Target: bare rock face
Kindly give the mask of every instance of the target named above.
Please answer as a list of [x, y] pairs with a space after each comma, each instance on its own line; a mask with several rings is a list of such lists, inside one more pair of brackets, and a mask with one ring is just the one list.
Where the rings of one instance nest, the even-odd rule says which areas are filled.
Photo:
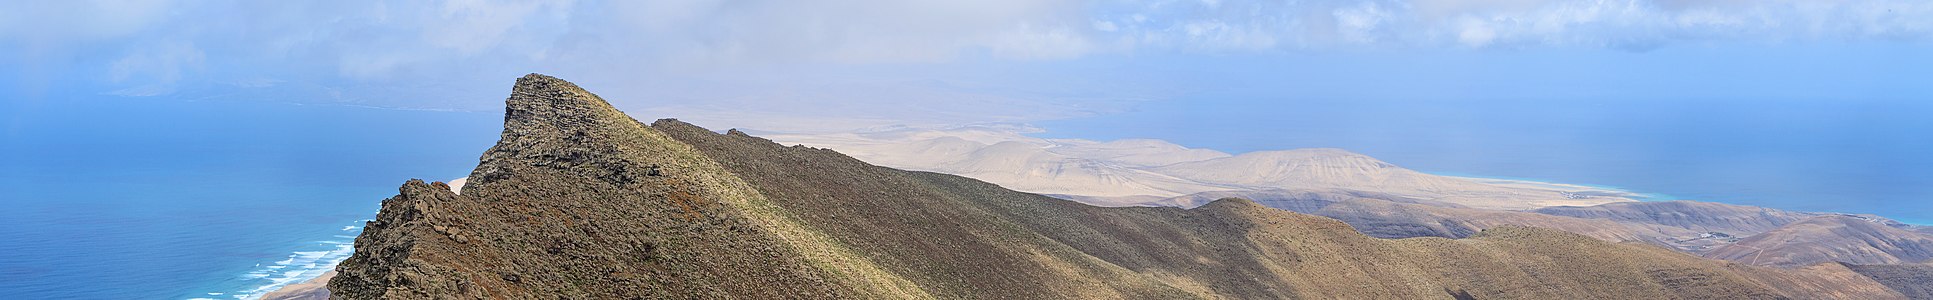
[[1693, 298], [1762, 299], [1793, 298], [1897, 299], [1904, 296], [1864, 276], [1742, 266], [1638, 244], [1616, 244], [1556, 230], [1515, 226], [1490, 227], [1463, 239], [1423, 238], [1390, 240], [1367, 237], [1337, 220], [1269, 208], [1245, 199], [1220, 199], [1195, 208], [1104, 208], [1014, 191], [963, 177], [872, 166], [830, 150], [783, 146], [736, 131], [725, 135], [670, 119], [644, 125], [622, 114], [600, 98], [562, 80], [535, 74], [521, 78], [508, 101], [502, 141], [485, 153], [459, 196], [443, 184], [410, 180], [357, 238], [355, 252], [328, 284], [332, 296], [345, 299], [501, 298], [646, 299], [680, 298], [911, 299], [948, 298], [1017, 299], [1360, 298], [1680, 299]]
[[832, 255], [817, 249], [796, 247], [782, 233], [790, 229], [772, 216], [752, 216], [757, 196], [744, 184], [689, 147], [649, 130], [592, 94], [562, 80], [535, 74], [519, 79], [508, 102], [502, 141], [485, 153], [461, 196], [437, 184], [413, 180], [403, 186], [398, 196], [384, 201], [382, 210], [357, 240], [355, 255], [340, 265], [330, 287], [337, 297], [353, 299], [485, 298], [589, 297], [604, 298], [728, 297], [778, 298], [785, 297], [835, 298], [852, 297], [893, 285], [844, 277], [820, 264], [838, 261], [811, 257]]

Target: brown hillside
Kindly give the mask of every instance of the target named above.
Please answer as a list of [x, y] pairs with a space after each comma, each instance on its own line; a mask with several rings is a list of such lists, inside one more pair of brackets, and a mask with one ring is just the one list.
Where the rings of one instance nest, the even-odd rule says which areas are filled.
[[1858, 265], [1834, 263], [1829, 265], [1841, 265], [1877, 281], [1902, 293], [1910, 299], [1933, 299], [1933, 264]]
[[1828, 215], [1811, 218], [1743, 239], [1734, 244], [1719, 248], [1704, 254], [1708, 257], [1756, 265], [1791, 267], [1833, 262], [1860, 264], [1894, 264], [1918, 262], [1933, 259], [1933, 236], [1894, 227], [1871, 219], [1845, 215]]
[[[646, 126], [627, 117], [596, 96], [558, 79], [533, 74], [520, 79], [508, 102], [503, 140], [487, 152], [460, 196], [437, 184], [410, 180], [358, 237], [355, 252], [329, 284], [333, 296], [354, 299], [395, 298], [979, 298], [991, 299], [1348, 298], [1682, 299], [1687, 298], [1900, 298], [1871, 279], [1739, 266], [1639, 244], [1615, 244], [1556, 230], [1508, 226], [1488, 229], [1467, 239], [1424, 238], [1389, 240], [1366, 237], [1340, 221], [1264, 207], [1242, 199], [1221, 199], [1197, 208], [1103, 208], [1009, 190], [965, 177], [876, 167], [829, 150], [783, 146], [738, 132], [721, 134], [669, 119]], [[1810, 287], [1786, 287], [1778, 283], [1825, 280]]]

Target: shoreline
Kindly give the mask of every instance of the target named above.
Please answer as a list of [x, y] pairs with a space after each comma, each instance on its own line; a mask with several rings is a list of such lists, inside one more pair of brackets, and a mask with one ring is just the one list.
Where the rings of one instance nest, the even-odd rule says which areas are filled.
[[[336, 275], [335, 267], [349, 258], [353, 253], [354, 239], [361, 234], [364, 223], [373, 220], [364, 220], [353, 226], [346, 226], [341, 230], [353, 232], [353, 235], [345, 236], [350, 240], [342, 244], [338, 250], [344, 250], [340, 256], [332, 258], [319, 270], [327, 270], [311, 276], [303, 276], [309, 272], [293, 275], [294, 279], [287, 282], [280, 282], [260, 287], [258, 290], [273, 289], [262, 293], [249, 294], [244, 296], [255, 296], [259, 299], [315, 299], [324, 300], [329, 299], [327, 282]], [[459, 193], [469, 177], [462, 177], [450, 180], [448, 184], [453, 192]]]
[[1640, 192], [1625, 188], [1615, 186], [1592, 184], [1562, 183], [1531, 178], [1483, 176], [1455, 173], [1423, 172], [1427, 174], [1469, 180], [1487, 184], [1510, 185], [1558, 190], [1569, 190], [1581, 192], [1590, 192], [1607, 193], [1603, 196], [1619, 197], [1643, 202], [1658, 201], [1691, 200], [1663, 193]]
[[[237, 290], [223, 290], [208, 293], [191, 299], [277, 299], [265, 297], [272, 294], [285, 293], [296, 287], [326, 285], [327, 278], [334, 274], [335, 266], [353, 255], [353, 239], [360, 234], [361, 226], [346, 226], [340, 230], [343, 234], [334, 236], [336, 239], [313, 242], [317, 245], [327, 246], [327, 249], [302, 250], [295, 251], [282, 260], [269, 263], [258, 264], [255, 269], [241, 276], [255, 284], [251, 286], [229, 287]], [[285, 299], [315, 299], [313, 298], [281, 298]]]
[[[239, 299], [326, 299], [326, 281], [335, 274], [335, 267], [350, 256], [353, 252], [353, 247], [346, 247], [324, 254], [331, 257], [320, 258], [312, 264], [283, 273], [282, 277], [270, 279], [271, 283], [240, 292], [228, 293]], [[318, 289], [323, 291], [325, 296], [321, 298], [275, 298], [269, 296], [278, 294], [293, 295], [299, 294], [297, 290]]]
[[331, 264], [331, 270], [320, 275], [297, 283], [285, 285], [273, 291], [261, 295], [259, 299], [266, 300], [322, 300], [331, 299], [327, 285], [328, 280], [334, 277], [336, 273], [333, 269], [334, 264]]

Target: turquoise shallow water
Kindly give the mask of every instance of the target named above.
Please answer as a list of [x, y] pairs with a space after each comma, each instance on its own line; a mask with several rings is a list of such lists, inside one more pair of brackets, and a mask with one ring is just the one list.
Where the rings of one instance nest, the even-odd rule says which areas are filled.
[[[464, 176], [497, 137], [500, 113], [413, 111], [279, 104], [85, 97], [39, 103], [8, 103], [0, 112], [0, 221], [0, 295], [22, 299], [229, 299], [244, 297], [320, 273], [343, 255], [360, 226], [406, 178], [444, 180]], [[1158, 103], [1118, 115], [1044, 122], [1047, 136], [1093, 139], [1156, 138], [1232, 152], [1307, 147], [1336, 147], [1364, 153], [1407, 167], [1439, 174], [1601, 185], [1676, 198], [1730, 202], [1799, 210], [1868, 213], [1923, 223], [1933, 217], [1933, 147], [1929, 104], [1801, 104], [1783, 107], [1749, 107], [1735, 103], [1570, 105], [1541, 103], [1286, 103], [1279, 106], [1203, 100]]]
[[443, 180], [467, 175], [479, 153], [495, 140], [499, 114], [408, 111], [250, 103], [104, 98], [59, 99], [58, 105], [22, 103], [0, 107], [0, 138], [0, 218], [8, 224], [0, 227], [0, 294], [11, 299], [235, 299], [318, 274], [349, 252], [349, 242], [387, 197], [408, 178]]
[[1667, 194], [1635, 191], [1625, 188], [1613, 186], [1596, 184], [1580, 184], [1555, 182], [1548, 180], [1532, 178], [1497, 176], [1489, 176], [1474, 174], [1466, 174], [1451, 172], [1430, 172], [1435, 175], [1474, 178], [1506, 180], [1551, 183], [1555, 183], [1587, 187], [1598, 189], [1628, 193], [1636, 200], [1641, 201], [1657, 201], [1690, 200], [1685, 198]]

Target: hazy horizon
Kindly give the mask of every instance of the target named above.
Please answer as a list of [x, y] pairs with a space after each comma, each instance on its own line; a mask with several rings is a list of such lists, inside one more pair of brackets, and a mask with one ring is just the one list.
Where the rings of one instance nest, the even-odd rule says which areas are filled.
[[[351, 231], [406, 179], [446, 180], [469, 175], [478, 154], [498, 138], [506, 96], [517, 77], [537, 72], [577, 82], [638, 119], [676, 118], [714, 129], [825, 134], [902, 126], [930, 128], [992, 124], [1033, 127], [1033, 137], [1100, 140], [1143, 138], [1232, 153], [1303, 148], [1344, 148], [1422, 172], [1611, 186], [1683, 199], [1806, 211], [1872, 214], [1917, 224], [1933, 224], [1933, 58], [1933, 2], [1904, 0], [1807, 1], [1562, 0], [1114, 1], [509, 1], [487, 0], [279, 2], [134, 0], [126, 1], [35, 1], [0, 4], [0, 162], [0, 213], [23, 225], [1, 231], [0, 293], [118, 298], [226, 297], [315, 275], [335, 258]], [[106, 281], [126, 288], [76, 292], [93, 274], [127, 272]], [[101, 262], [70, 268], [79, 259], [98, 256]]]

